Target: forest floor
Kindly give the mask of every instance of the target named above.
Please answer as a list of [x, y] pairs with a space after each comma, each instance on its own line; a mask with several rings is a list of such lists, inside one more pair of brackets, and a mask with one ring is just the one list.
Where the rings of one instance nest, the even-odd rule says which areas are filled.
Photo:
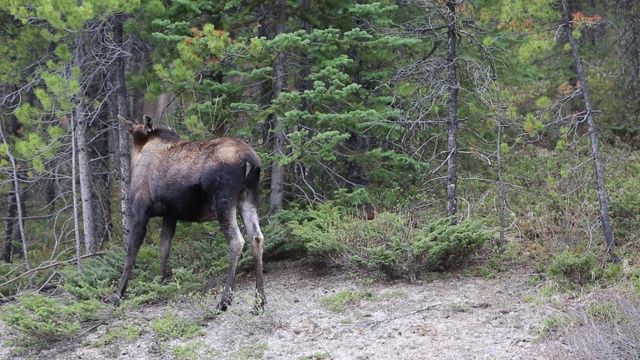
[[[240, 274], [237, 283], [236, 301], [226, 312], [206, 321], [195, 336], [178, 338], [162, 337], [150, 325], [158, 319], [189, 319], [197, 316], [204, 304], [189, 300], [139, 307], [127, 311], [124, 317], [117, 318], [86, 333], [82, 339], [56, 345], [25, 358], [34, 359], [349, 359], [550, 359], [563, 346], [558, 338], [552, 339], [542, 336], [545, 320], [558, 315], [559, 310], [540, 299], [539, 288], [527, 281], [531, 274], [522, 269], [497, 273], [495, 278], [469, 277], [461, 273], [435, 274], [434, 279], [412, 283], [368, 281], [365, 277], [318, 269], [300, 262], [283, 261], [268, 263], [266, 277], [268, 303], [264, 313], [256, 316], [251, 314], [254, 279], [251, 273]], [[4, 336], [0, 336], [0, 358], [10, 358]], [[579, 305], [580, 299], [560, 295], [565, 306]], [[127, 335], [117, 329], [134, 329]], [[0, 324], [0, 335], [8, 329]]]

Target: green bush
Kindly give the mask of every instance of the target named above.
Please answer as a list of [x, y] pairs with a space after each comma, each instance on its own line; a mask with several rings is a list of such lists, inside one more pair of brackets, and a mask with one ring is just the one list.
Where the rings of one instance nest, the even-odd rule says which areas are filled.
[[483, 231], [481, 222], [463, 221], [455, 225], [450, 224], [451, 218], [443, 218], [427, 224], [420, 233], [419, 237], [414, 246], [414, 257], [424, 261], [429, 269], [442, 270], [459, 266], [461, 262], [487, 242], [493, 236], [493, 232]]
[[331, 203], [325, 203], [306, 213], [304, 218], [300, 221], [293, 220], [287, 224], [291, 229], [291, 233], [297, 240], [303, 244], [304, 248], [310, 256], [323, 259], [344, 252], [344, 244], [339, 239], [337, 231], [342, 225], [344, 218], [336, 209], [332, 208]]
[[607, 188], [608, 194], [611, 200], [609, 206], [611, 218], [615, 225], [614, 229], [617, 242], [620, 246], [627, 243], [636, 244], [632, 240], [637, 239], [640, 234], [640, 181], [636, 175], [640, 170], [640, 163], [637, 161], [632, 161], [626, 156], [614, 157], [616, 164], [609, 167], [619, 169], [616, 173], [619, 176], [613, 176], [607, 179]]
[[64, 267], [60, 271], [64, 280], [63, 288], [68, 292], [77, 298], [82, 300], [93, 299], [98, 299], [105, 300], [110, 298], [114, 293], [121, 275], [123, 265], [125, 256], [124, 251], [119, 249], [113, 249], [106, 252], [105, 256], [90, 258], [82, 261], [83, 272], [78, 272], [75, 264]]
[[576, 254], [569, 251], [564, 251], [554, 256], [548, 269], [549, 275], [556, 278], [567, 280], [574, 283], [582, 285], [599, 277], [602, 272], [597, 263], [596, 258], [592, 253]]
[[10, 326], [20, 331], [24, 336], [24, 341], [30, 344], [43, 345], [49, 342], [70, 338], [80, 333], [83, 328], [105, 318], [110, 308], [107, 304], [94, 300], [71, 301], [63, 299], [55, 299], [34, 293], [29, 293], [17, 298], [19, 305], [7, 305], [0, 314], [0, 319]]
[[379, 212], [372, 221], [348, 215], [328, 202], [304, 213], [298, 213], [299, 218], [288, 214], [287, 223], [280, 225], [286, 229], [286, 241], [300, 248], [304, 248], [310, 257], [331, 264], [359, 268], [365, 270], [378, 272], [390, 278], [406, 277], [413, 278], [424, 271], [445, 270], [459, 266], [463, 261], [491, 238], [493, 232], [484, 230], [482, 222], [464, 221], [456, 225], [451, 225], [451, 218], [441, 219], [418, 226], [420, 222], [406, 213]]
[[[202, 288], [203, 280], [194, 274], [193, 269], [179, 267], [172, 270], [171, 278], [162, 285], [159, 280], [159, 258], [157, 248], [153, 246], [143, 245], [138, 254], [135, 267], [128, 285], [127, 296], [133, 304], [149, 303], [169, 298], [183, 292], [188, 293]], [[80, 274], [74, 266], [67, 266], [61, 270], [64, 280], [64, 289], [77, 298], [82, 300], [95, 299], [103, 301], [109, 300], [116, 290], [121, 276], [125, 255], [123, 249], [110, 249], [105, 256], [93, 258], [83, 261], [83, 270]]]

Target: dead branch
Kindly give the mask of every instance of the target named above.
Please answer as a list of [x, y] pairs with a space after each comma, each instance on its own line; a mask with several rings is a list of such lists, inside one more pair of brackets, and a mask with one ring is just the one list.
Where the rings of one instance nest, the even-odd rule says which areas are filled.
[[[67, 260], [53, 263], [33, 268], [22, 274], [1, 284], [0, 283], [0, 287], [7, 285], [17, 280], [27, 276], [35, 272], [62, 265], [73, 263], [78, 261], [78, 258], [74, 258]], [[105, 252], [96, 252], [91, 254], [87, 254], [80, 256], [80, 259], [90, 258], [91, 257], [102, 256], [106, 254]]]

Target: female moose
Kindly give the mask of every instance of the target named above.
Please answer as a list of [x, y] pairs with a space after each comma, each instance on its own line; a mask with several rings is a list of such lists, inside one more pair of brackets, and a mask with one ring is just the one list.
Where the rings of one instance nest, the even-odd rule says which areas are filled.
[[130, 198], [131, 204], [131, 230], [125, 263], [119, 286], [113, 301], [118, 306], [123, 295], [138, 252], [145, 236], [147, 223], [151, 217], [163, 217], [160, 251], [160, 274], [163, 281], [166, 276], [166, 267], [171, 241], [178, 221], [201, 222], [217, 219], [230, 246], [230, 263], [222, 297], [218, 305], [219, 310], [224, 311], [231, 302], [237, 264], [244, 244], [244, 240], [238, 226], [235, 212], [239, 209], [250, 241], [255, 262], [256, 278], [256, 307], [263, 309], [266, 300], [263, 281], [262, 245], [264, 239], [258, 221], [258, 206], [260, 167], [259, 157], [249, 145], [235, 138], [223, 138], [194, 142], [181, 141], [178, 135], [171, 130], [154, 128], [151, 117], [144, 115], [144, 124], [136, 124], [119, 116], [120, 121], [128, 130], [132, 137]]

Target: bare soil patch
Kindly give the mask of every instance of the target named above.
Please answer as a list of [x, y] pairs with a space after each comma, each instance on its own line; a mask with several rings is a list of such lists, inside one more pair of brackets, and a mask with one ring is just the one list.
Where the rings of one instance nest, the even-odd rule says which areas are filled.
[[[519, 271], [500, 272], [495, 280], [457, 275], [442, 275], [437, 280], [413, 284], [370, 282], [363, 278], [334, 272], [322, 275], [307, 265], [293, 262], [269, 263], [266, 281], [268, 304], [264, 314], [255, 316], [250, 313], [255, 281], [252, 275], [241, 275], [238, 280], [235, 302], [228, 311], [206, 322], [203, 335], [187, 340], [161, 340], [149, 325], [153, 320], [171, 313], [189, 317], [194, 305], [178, 301], [169, 306], [162, 304], [136, 309], [127, 313], [125, 320], [115, 320], [87, 334], [82, 341], [63, 344], [28, 357], [40, 359], [161, 359], [188, 358], [215, 359], [536, 359], [545, 358], [547, 343], [539, 335], [543, 321], [554, 311], [526, 300], [535, 290], [526, 284], [527, 275]], [[86, 346], [106, 335], [110, 328], [132, 325], [138, 325], [141, 333], [133, 340], [121, 339], [99, 346]], [[327, 304], [339, 294], [365, 292], [369, 297], [345, 303], [342, 311], [330, 310]], [[4, 338], [0, 343], [0, 358], [8, 357]], [[192, 355], [184, 355], [184, 348], [189, 348]]]

